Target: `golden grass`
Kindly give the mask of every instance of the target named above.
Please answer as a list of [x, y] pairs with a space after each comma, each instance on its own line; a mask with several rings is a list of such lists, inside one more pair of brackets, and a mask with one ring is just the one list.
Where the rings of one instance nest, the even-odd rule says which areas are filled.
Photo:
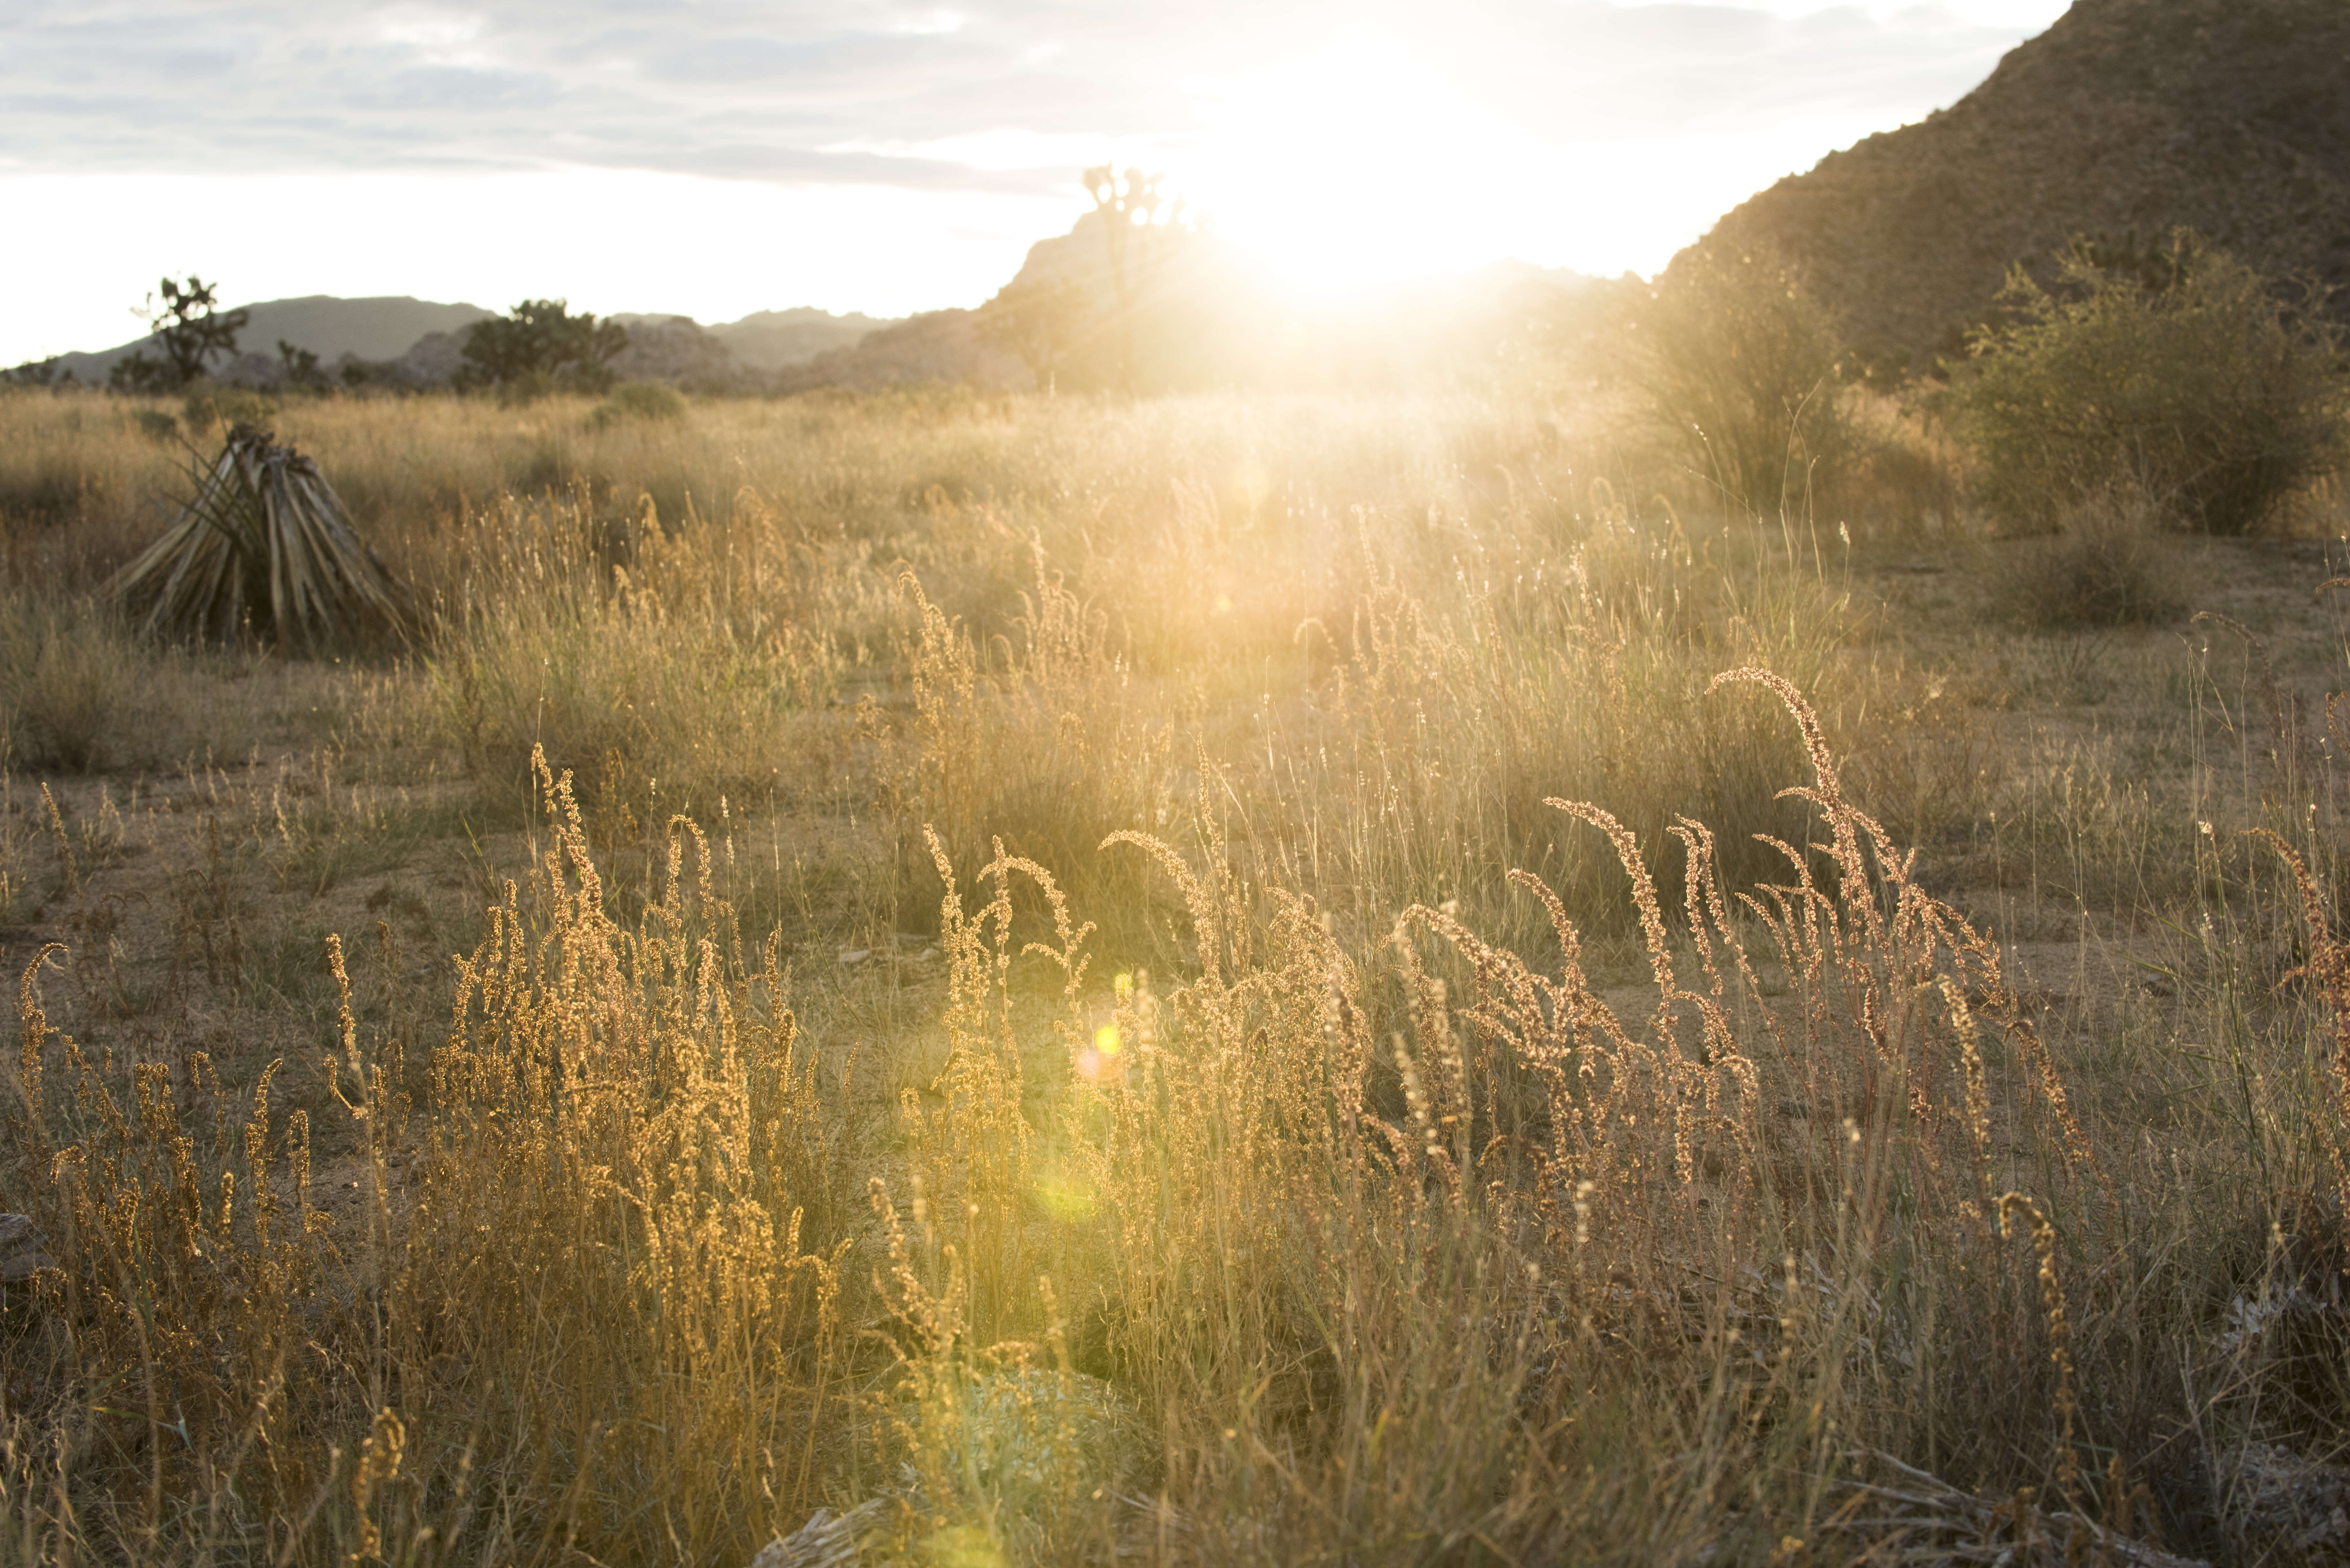
[[[0, 1289], [0, 1561], [739, 1563], [809, 1520], [881, 1562], [1378, 1562], [2092, 1560], [2317, 1551], [2245, 1497], [2256, 1454], [2329, 1460], [2346, 1435], [2334, 1279], [2345, 1254], [2341, 820], [2326, 681], [2340, 629], [2281, 598], [2112, 648], [1969, 633], [1960, 574], [1891, 579], [1827, 527], [1699, 525], [1624, 464], [1607, 423], [1522, 402], [1203, 399], [1142, 404], [918, 396], [697, 407], [679, 421], [596, 421], [584, 404], [296, 403], [281, 418], [440, 618], [412, 662], [300, 670], [140, 647], [76, 597], [136, 535], [123, 494], [170, 472], [126, 406], [93, 397], [0, 402], [0, 504], [71, 470], [86, 539], [20, 514], [0, 666], [16, 741], [0, 838], [24, 1027], [0, 1111], [0, 1207], [34, 1215], [59, 1267]], [[244, 743], [182, 764], [208, 729]]]

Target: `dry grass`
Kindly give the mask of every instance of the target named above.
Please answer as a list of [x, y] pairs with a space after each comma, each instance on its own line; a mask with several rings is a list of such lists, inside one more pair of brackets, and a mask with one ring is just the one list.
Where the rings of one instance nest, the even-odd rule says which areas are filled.
[[[292, 403], [279, 419], [438, 617], [411, 661], [339, 667], [190, 655], [129, 640], [79, 597], [139, 541], [138, 497], [174, 472], [127, 404], [21, 396], [1, 403], [0, 510], [70, 472], [79, 524], [17, 507], [0, 657], [15, 770], [0, 795], [0, 947], [23, 973], [21, 1039], [0, 1105], [0, 1208], [33, 1214], [57, 1266], [0, 1288], [0, 1561], [743, 1563], [779, 1533], [910, 1562], [1674, 1562], [2303, 1560], [2331, 1551], [2343, 1403], [2345, 1117], [2338, 625], [2319, 553], [2284, 544], [2195, 544], [2189, 620], [2084, 634], [1983, 628], [2002, 550], [1866, 524], [1700, 526], [1624, 462], [1605, 412], [1474, 400], [986, 400], [933, 395], [693, 407], [681, 420], [597, 421], [588, 404]], [[1948, 507], [1934, 441], [1912, 431], [1853, 517]]]

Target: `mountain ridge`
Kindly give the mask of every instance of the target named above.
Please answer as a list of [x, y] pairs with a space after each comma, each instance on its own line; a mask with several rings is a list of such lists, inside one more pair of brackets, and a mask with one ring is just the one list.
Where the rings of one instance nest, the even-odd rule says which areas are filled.
[[2043, 273], [2075, 233], [2158, 244], [2174, 226], [2191, 227], [2271, 275], [2303, 275], [2335, 289], [2350, 286], [2350, 9], [2339, 0], [2078, 0], [2047, 30], [2008, 52], [1987, 79], [1956, 103], [1908, 126], [1873, 136], [1763, 190], [1731, 210], [1691, 250], [1722, 246], [1776, 251], [1847, 325], [1848, 340], [1866, 357], [1914, 364], [1960, 349], [1964, 330], [1983, 319], [2012, 265]]
[[[224, 379], [266, 381], [276, 368], [276, 345], [281, 339], [317, 355], [321, 365], [330, 369], [349, 360], [395, 368], [391, 379], [430, 384], [444, 380], [455, 366], [463, 329], [496, 313], [469, 303], [442, 303], [402, 296], [354, 297], [312, 295], [236, 306], [249, 313], [237, 359], [218, 369]], [[736, 321], [704, 327], [689, 317], [665, 313], [616, 313], [613, 317], [632, 328], [632, 362], [622, 372], [655, 377], [694, 376], [723, 380], [746, 370], [755, 375], [804, 365], [828, 352], [851, 348], [869, 333], [899, 323], [858, 313], [837, 315], [811, 306], [754, 312]], [[62, 354], [55, 359], [56, 373], [103, 385], [115, 364], [152, 343], [150, 334], [106, 348]]]
[[[367, 360], [391, 360], [402, 356], [432, 333], [454, 334], [494, 313], [469, 303], [444, 304], [405, 296], [353, 297], [311, 295], [244, 305], [250, 317], [239, 338], [244, 355], [274, 358], [280, 338], [318, 355], [322, 363], [332, 364], [346, 355]], [[114, 364], [151, 343], [151, 335], [99, 350], [57, 356], [57, 369], [87, 382], [103, 383]]]

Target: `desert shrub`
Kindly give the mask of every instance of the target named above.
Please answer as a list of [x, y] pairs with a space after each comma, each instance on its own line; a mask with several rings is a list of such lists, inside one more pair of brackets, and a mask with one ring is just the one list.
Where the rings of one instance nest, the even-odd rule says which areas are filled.
[[2345, 398], [2337, 332], [2320, 318], [2314, 296], [2289, 296], [2251, 267], [2181, 230], [2163, 272], [2102, 267], [2089, 246], [2077, 243], [2061, 261], [2054, 290], [2043, 289], [2019, 269], [2002, 297], [2012, 318], [1977, 337], [1972, 361], [1951, 390], [1960, 421], [1981, 462], [1980, 494], [1992, 512], [2012, 524], [2043, 526], [2056, 514], [2119, 483], [2140, 489], [2185, 526], [2213, 535], [2241, 535], [2263, 522], [2291, 493], [2340, 460]]
[[1731, 253], [1707, 245], [1678, 257], [1632, 317], [1628, 337], [1635, 378], [1646, 394], [1661, 434], [1666, 432], [1698, 475], [1734, 507], [1764, 514], [1783, 510], [1831, 473], [1843, 458], [1850, 439], [1838, 372], [1839, 334], [1832, 314], [1804, 292], [1792, 271], [1767, 254]]
[[2055, 535], [1989, 546], [1998, 552], [1987, 578], [1996, 613], [2027, 627], [2049, 629], [2087, 626], [2145, 625], [2176, 616], [2184, 606], [2178, 591], [2178, 546], [2161, 532], [2159, 509], [2140, 493], [2125, 490], [2089, 496], [2069, 509]]
[[675, 389], [662, 382], [626, 382], [616, 387], [590, 413], [590, 423], [598, 429], [626, 421], [668, 421], [681, 419], [686, 411], [686, 401]]
[[1944, 425], [1925, 407], [1857, 386], [1846, 391], [1847, 455], [1817, 488], [1814, 514], [1824, 524], [1848, 523], [1856, 532], [1912, 538], [1950, 532], [1960, 515], [1964, 499], [1961, 451]]
[[620, 324], [586, 313], [571, 313], [565, 300], [524, 300], [504, 317], [479, 320], [468, 327], [463, 340], [463, 362], [454, 379], [461, 388], [496, 387], [508, 400], [530, 400], [556, 390], [604, 391], [615, 379], [608, 362], [627, 346], [627, 331]]
[[[348, 1149], [349, 1179], [313, 1181], [314, 1127], [269, 1065], [247, 1093], [201, 1052], [174, 1067], [88, 1051], [45, 1023], [30, 977], [22, 993], [26, 1044], [0, 1108], [0, 1194], [32, 1205], [61, 1265], [36, 1309], [14, 1282], [1, 1298], [13, 1378], [138, 1388], [147, 1411], [175, 1410], [208, 1456], [194, 1468], [175, 1452], [149, 1489], [104, 1475], [139, 1444], [107, 1436], [65, 1460], [48, 1517], [83, 1561], [253, 1562], [265, 1530], [280, 1562], [404, 1561], [515, 1560], [540, 1539], [575, 1538], [609, 1561], [643, 1536], [643, 1495], [693, 1499], [652, 1527], [694, 1562], [743, 1562], [815, 1489], [821, 1458], [804, 1442], [812, 1413], [842, 1404], [839, 1304], [849, 1210], [837, 1101], [827, 1104], [789, 1006], [777, 949], [744, 946], [712, 888], [712, 846], [682, 832], [662, 892], [633, 929], [609, 918], [570, 802], [542, 773], [556, 841], [490, 916], [488, 940], [468, 961], [448, 1045], [411, 1073], [398, 1033], [361, 1033], [339, 941], [309, 955], [341, 1023], [315, 1146], [322, 1163]], [[0, 1418], [0, 1507], [21, 1521], [30, 1436], [14, 1407]], [[563, 1503], [533, 1493], [550, 1467], [578, 1478]], [[512, 1377], [522, 1367], [562, 1368], [560, 1394]], [[289, 1442], [307, 1449], [300, 1480], [271, 1457]], [[63, 1546], [11, 1555], [9, 1562], [60, 1561]], [[357, 1199], [334, 1223], [331, 1186]]]

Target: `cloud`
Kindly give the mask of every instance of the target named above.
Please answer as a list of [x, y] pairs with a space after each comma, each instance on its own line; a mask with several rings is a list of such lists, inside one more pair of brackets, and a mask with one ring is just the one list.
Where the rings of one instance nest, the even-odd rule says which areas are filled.
[[639, 169], [785, 183], [873, 182], [912, 190], [1037, 188], [1012, 179], [1090, 138], [1164, 144], [1199, 130], [1197, 81], [1310, 57], [1340, 34], [1367, 31], [1412, 54], [1521, 135], [1558, 142], [1762, 129], [1794, 116], [1876, 116], [1894, 124], [1960, 96], [2055, 7], [2047, 0], [1944, 0], [1943, 5], [1468, 0], [1439, 9], [1409, 0], [1207, 0], [1188, 6], [1109, 7], [1060, 0], [879, 0], [852, 7], [778, 0], [593, 0], [492, 5], [454, 1], [22, 0], [0, 12], [0, 164], [56, 173], [265, 173], [473, 170]]
[[1744, 195], [1834, 149], [1957, 99], [2061, 7], [2061, 0], [1188, 0], [1179, 7], [1056, 0], [0, 0], [0, 185], [21, 243], [4, 264], [18, 295], [40, 306], [0, 317], [0, 361], [122, 340], [131, 304], [165, 271], [220, 277], [238, 301], [323, 292], [508, 301], [560, 295], [596, 311], [680, 309], [710, 320], [803, 303], [881, 314], [984, 299], [1038, 236], [1058, 232], [1087, 204], [1076, 171], [1104, 160], [1158, 170], [1234, 237], [1325, 285], [1474, 265], [1505, 255], [1588, 271], [1651, 270]]

